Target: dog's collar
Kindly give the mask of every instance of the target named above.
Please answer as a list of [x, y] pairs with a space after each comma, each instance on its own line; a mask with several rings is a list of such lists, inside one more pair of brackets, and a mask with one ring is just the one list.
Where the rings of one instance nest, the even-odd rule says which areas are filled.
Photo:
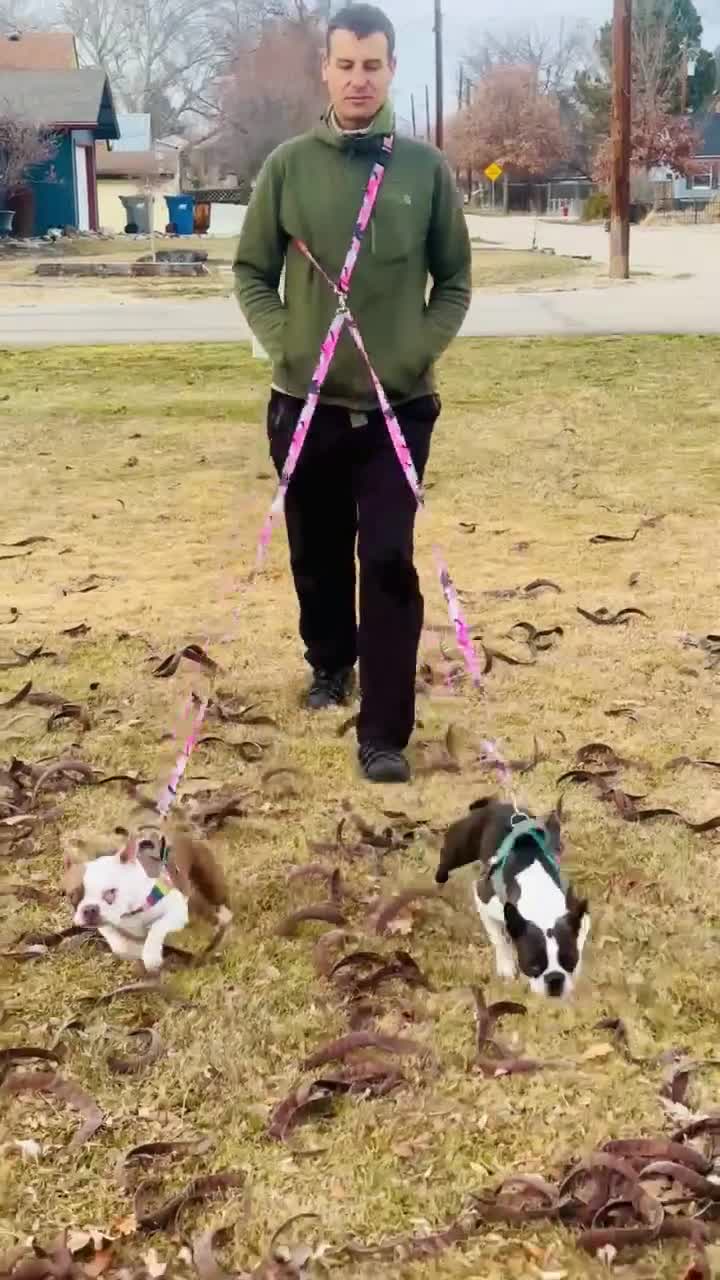
[[563, 889], [557, 858], [549, 847], [547, 833], [543, 824], [535, 819], [523, 817], [520, 821], [516, 821], [511, 825], [511, 829], [501, 843], [489, 866], [489, 878], [496, 895], [503, 903], [507, 896], [503, 872], [508, 859], [520, 837], [530, 836], [536, 843], [539, 856], [552, 880], [559, 888]]

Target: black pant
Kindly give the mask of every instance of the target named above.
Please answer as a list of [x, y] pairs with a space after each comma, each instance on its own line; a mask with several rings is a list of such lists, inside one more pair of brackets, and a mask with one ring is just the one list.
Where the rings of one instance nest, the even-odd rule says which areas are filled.
[[[414, 728], [417, 653], [423, 622], [423, 601], [413, 560], [413, 533], [417, 504], [396, 456], [381, 411], [372, 411], [362, 425], [354, 425], [347, 409], [319, 405], [286, 497], [285, 512], [293, 576], [300, 607], [300, 632], [306, 647], [306, 657], [313, 669], [334, 673], [354, 665], [359, 656], [361, 705], [358, 727], [358, 741], [403, 750]], [[440, 405], [436, 396], [427, 396], [395, 410], [420, 478], [423, 474]], [[272, 461], [280, 474], [303, 402], [273, 391], [268, 410], [268, 431]], [[360, 568], [360, 620], [357, 624], [355, 553], [356, 538]]]

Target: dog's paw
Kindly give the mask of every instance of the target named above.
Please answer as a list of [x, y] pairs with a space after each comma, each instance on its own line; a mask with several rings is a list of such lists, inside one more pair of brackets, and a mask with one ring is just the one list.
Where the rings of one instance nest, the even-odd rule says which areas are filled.
[[163, 956], [162, 949], [150, 948], [144, 948], [142, 956], [142, 961], [145, 971], [150, 975], [157, 975], [162, 968], [163, 962]]
[[512, 980], [516, 977], [517, 971], [517, 967], [515, 959], [512, 953], [502, 952], [496, 952], [496, 971], [499, 978], [506, 980]]

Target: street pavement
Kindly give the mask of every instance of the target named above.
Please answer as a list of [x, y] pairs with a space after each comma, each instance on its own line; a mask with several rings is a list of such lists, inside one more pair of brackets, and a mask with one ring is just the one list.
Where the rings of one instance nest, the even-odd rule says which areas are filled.
[[[636, 334], [720, 334], [720, 228], [711, 226], [634, 229], [632, 239], [632, 266], [637, 274], [631, 281], [539, 290], [477, 291], [461, 334], [468, 337], [509, 336], [580, 336]], [[153, 300], [26, 304], [0, 307], [0, 348], [64, 345], [127, 344], [248, 341], [249, 331], [232, 297], [197, 300]], [[554, 224], [521, 217], [493, 218], [469, 216], [472, 235], [513, 248], [529, 248], [535, 230], [539, 247], [606, 261], [608, 239], [602, 227]]]

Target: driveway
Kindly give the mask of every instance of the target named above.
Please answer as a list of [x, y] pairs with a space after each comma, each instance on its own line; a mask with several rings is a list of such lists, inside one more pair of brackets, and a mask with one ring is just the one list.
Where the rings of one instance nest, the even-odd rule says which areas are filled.
[[[650, 272], [668, 277], [690, 274], [720, 276], [720, 222], [713, 225], [645, 225], [631, 228], [631, 267], [634, 272]], [[558, 253], [573, 255], [587, 255], [606, 266], [608, 261], [608, 236], [602, 224], [583, 224], [551, 222], [526, 216], [488, 217], [473, 214], [466, 216], [471, 235], [509, 248], [529, 250], [536, 233], [538, 248], [552, 248]]]

